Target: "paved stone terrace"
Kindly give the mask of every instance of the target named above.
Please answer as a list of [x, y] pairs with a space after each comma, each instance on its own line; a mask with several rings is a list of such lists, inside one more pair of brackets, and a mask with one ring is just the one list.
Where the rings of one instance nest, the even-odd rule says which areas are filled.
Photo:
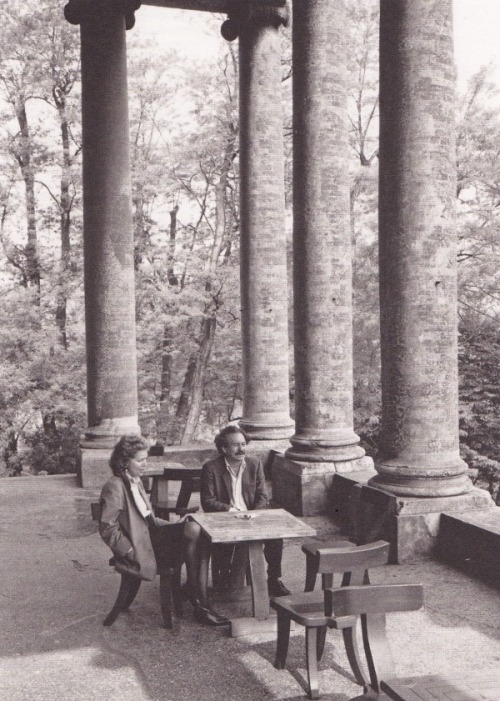
[[[130, 611], [120, 616], [112, 628], [103, 628], [102, 621], [117, 593], [119, 577], [108, 565], [109, 553], [90, 518], [90, 502], [98, 492], [77, 488], [74, 476], [32, 477], [0, 480], [0, 548], [2, 569], [0, 629], [0, 700], [5, 701], [180, 701], [262, 701], [266, 700], [295, 701], [305, 698], [304, 641], [301, 628], [293, 634], [286, 671], [274, 670], [274, 637], [269, 634], [231, 640], [222, 630], [200, 626], [193, 619], [189, 605], [177, 630], [167, 631], [161, 625], [157, 581], [143, 585]], [[384, 567], [372, 578], [379, 582], [423, 582], [426, 586], [426, 608], [418, 613], [394, 614], [390, 619], [391, 640], [399, 674], [456, 673], [500, 666], [500, 592], [434, 561], [420, 564]], [[337, 633], [330, 630], [320, 678], [321, 697], [327, 701], [347, 701], [361, 691], [352, 681]], [[288, 542], [284, 551], [285, 582], [293, 591], [302, 589], [305, 566], [299, 543]], [[324, 517], [305, 518], [325, 539], [338, 537], [334, 526]], [[235, 605], [217, 607], [234, 615], [236, 606], [243, 614], [249, 611], [249, 600]]]

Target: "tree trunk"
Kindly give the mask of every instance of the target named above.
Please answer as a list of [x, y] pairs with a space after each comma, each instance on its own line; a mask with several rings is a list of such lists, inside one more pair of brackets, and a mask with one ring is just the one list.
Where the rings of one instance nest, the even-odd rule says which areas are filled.
[[160, 439], [168, 442], [170, 427], [170, 409], [171, 387], [172, 356], [173, 334], [171, 326], [167, 323], [164, 327], [162, 345], [161, 368], [160, 388], [159, 409], [157, 421], [157, 434]]
[[35, 187], [34, 173], [31, 160], [31, 152], [30, 135], [24, 95], [19, 95], [16, 102], [15, 109], [20, 131], [20, 136], [18, 150], [16, 155], [25, 186], [25, 202], [27, 221], [27, 243], [25, 247], [26, 269], [26, 278], [28, 286], [35, 287], [40, 294], [40, 281], [41, 277], [38, 256], [36, 220]]
[[201, 413], [206, 372], [210, 358], [214, 340], [216, 327], [216, 315], [203, 317], [201, 325], [200, 343], [197, 355], [191, 386], [189, 410], [187, 416], [181, 441], [181, 444], [185, 444], [193, 440]]
[[206, 373], [212, 350], [216, 327], [217, 312], [222, 302], [220, 292], [214, 293], [212, 280], [216, 273], [219, 259], [224, 242], [226, 230], [226, 191], [229, 171], [236, 154], [235, 152], [236, 134], [229, 135], [226, 145], [219, 179], [215, 188], [216, 216], [214, 237], [208, 261], [206, 267], [206, 277], [205, 290], [207, 298], [198, 336], [197, 349], [190, 357], [188, 364], [181, 394], [179, 399], [176, 416], [176, 431], [184, 424], [181, 434], [181, 445], [193, 439], [202, 409], [203, 393]]
[[59, 281], [57, 297], [56, 314], [56, 322], [58, 329], [60, 345], [66, 350], [68, 346], [66, 326], [67, 314], [67, 302], [66, 281], [70, 265], [70, 234], [72, 199], [70, 195], [70, 170], [71, 164], [69, 130], [64, 100], [58, 107], [62, 142], [63, 160], [60, 184], [60, 239], [61, 243], [60, 256]]
[[168, 440], [168, 444], [177, 444], [183, 432], [183, 427], [187, 419], [189, 411], [191, 393], [195, 375], [197, 359], [197, 353], [192, 353], [189, 358], [186, 371], [177, 406], [175, 417], [169, 429]]
[[171, 286], [178, 286], [179, 281], [174, 269], [175, 255], [175, 247], [177, 228], [177, 215], [179, 208], [177, 204], [170, 212], [170, 227], [169, 244], [167, 264], [167, 275], [168, 281]]

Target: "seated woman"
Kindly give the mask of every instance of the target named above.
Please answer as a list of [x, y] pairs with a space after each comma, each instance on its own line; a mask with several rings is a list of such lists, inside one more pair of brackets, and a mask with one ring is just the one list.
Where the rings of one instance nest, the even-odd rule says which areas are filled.
[[230, 622], [210, 608], [203, 596], [205, 606], [200, 601], [199, 590], [199, 559], [200, 527], [189, 516], [172, 523], [155, 516], [140, 477], [144, 470], [148, 455], [146, 440], [138, 435], [123, 435], [114, 447], [110, 460], [113, 476], [106, 482], [100, 494], [101, 514], [99, 529], [101, 537], [111, 549], [115, 558], [115, 569], [121, 573], [127, 573], [148, 581], [155, 578], [158, 563], [177, 561], [181, 553], [187, 569], [187, 594], [193, 605], [197, 621], [213, 625], [224, 625]]

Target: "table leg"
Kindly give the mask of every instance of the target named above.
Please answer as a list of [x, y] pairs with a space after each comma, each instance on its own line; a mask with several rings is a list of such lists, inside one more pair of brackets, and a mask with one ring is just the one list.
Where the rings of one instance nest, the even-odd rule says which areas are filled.
[[248, 542], [248, 549], [251, 581], [253, 612], [253, 616], [258, 620], [264, 620], [269, 618], [270, 612], [267, 585], [266, 565], [263, 550], [263, 542]]

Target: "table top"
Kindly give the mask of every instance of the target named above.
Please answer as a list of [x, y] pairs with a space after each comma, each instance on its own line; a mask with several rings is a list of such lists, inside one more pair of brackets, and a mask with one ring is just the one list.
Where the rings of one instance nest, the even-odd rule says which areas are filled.
[[256, 541], [280, 538], [287, 538], [310, 537], [316, 534], [315, 530], [290, 513], [283, 509], [264, 509], [245, 512], [226, 512], [196, 513], [191, 516], [201, 527], [212, 543], [235, 543], [249, 541]]
[[454, 675], [437, 675], [417, 677], [413, 680], [390, 680], [381, 682], [382, 689], [388, 694], [389, 698], [395, 701], [452, 701], [500, 701], [500, 668]]

